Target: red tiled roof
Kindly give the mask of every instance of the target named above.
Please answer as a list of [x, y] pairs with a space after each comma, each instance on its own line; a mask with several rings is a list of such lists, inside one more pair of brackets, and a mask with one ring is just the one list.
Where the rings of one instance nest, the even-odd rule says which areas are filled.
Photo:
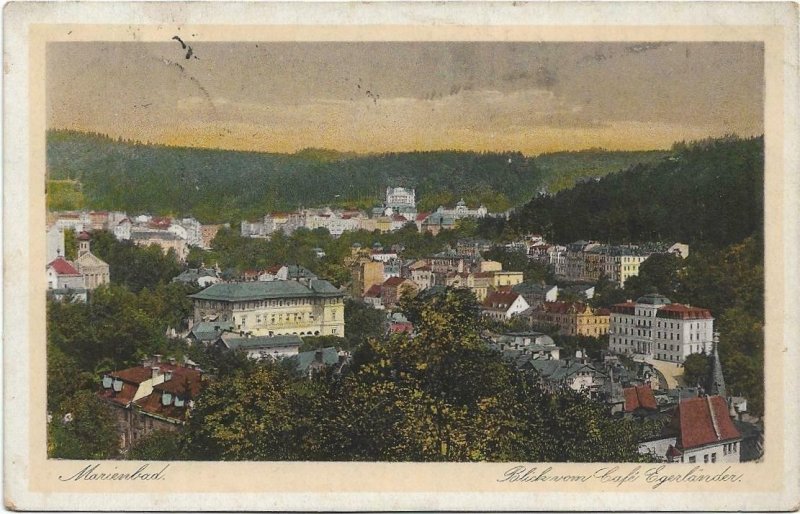
[[402, 215], [397, 214], [392, 217], [393, 222], [394, 221], [408, 221], [406, 217]]
[[120, 392], [116, 392], [111, 389], [103, 389], [97, 394], [102, 398], [117, 404], [124, 406], [131, 402], [137, 391], [139, 386], [138, 384], [132, 384], [127, 382], [123, 382], [122, 390]]
[[625, 412], [632, 412], [639, 408], [650, 410], [657, 410], [657, 405], [652, 390], [649, 386], [635, 386], [623, 390], [625, 400], [624, 409]]
[[610, 316], [611, 311], [609, 309], [603, 308], [599, 308], [594, 311], [595, 316]]
[[[108, 373], [112, 377], [121, 379], [124, 381], [135, 384], [139, 384], [151, 378], [152, 374], [152, 370], [151, 367], [138, 366]], [[161, 362], [153, 365], [154, 367], [158, 367], [160, 372], [169, 371], [174, 371], [178, 366], [165, 362]]]
[[365, 296], [368, 297], [380, 297], [381, 293], [381, 285], [377, 284], [376, 284], [374, 285], [373, 285], [366, 291]]
[[611, 306], [610, 311], [615, 313], [626, 314], [634, 314], [635, 310], [635, 303], [631, 301], [626, 301], [628, 302], [616, 304]]
[[[109, 401], [126, 407], [134, 398], [141, 383], [152, 378], [152, 369], [149, 367], [138, 366], [122, 370], [107, 373], [113, 378], [118, 378], [123, 381], [122, 390], [118, 392], [114, 392], [113, 388], [103, 389], [98, 393], [98, 396]], [[180, 367], [164, 362], [155, 364], [162, 373], [166, 371], [173, 373], [173, 380], [177, 377], [194, 376], [196, 373], [199, 381], [200, 372], [187, 368]], [[158, 384], [154, 389], [160, 386]]]
[[81, 275], [70, 262], [66, 260], [62, 257], [58, 257], [50, 263], [49, 262], [48, 267], [52, 267], [58, 275], [76, 275], [74, 276]]
[[712, 319], [711, 312], [707, 309], [687, 306], [680, 304], [669, 304], [658, 309], [656, 316], [661, 318], [678, 319]]
[[424, 221], [430, 214], [431, 213], [421, 212], [417, 214], [416, 219], [418, 221]]
[[401, 277], [390, 277], [390, 278], [386, 280], [383, 284], [385, 286], [389, 286], [391, 287], [400, 285], [406, 281], [407, 280]]
[[672, 445], [670, 445], [666, 453], [667, 457], [671, 457], [673, 458], [678, 457], [682, 455], [682, 452], [676, 448]]
[[81, 231], [77, 237], [78, 240], [83, 241], [87, 241], [91, 239], [91, 236], [85, 231]]
[[484, 306], [488, 308], [497, 308], [501, 305], [505, 305], [504, 309], [509, 308], [520, 295], [512, 291], [494, 291], [496, 292], [489, 293], [483, 303]]
[[733, 439], [737, 439], [742, 436], [731, 421], [727, 404], [724, 398], [718, 396], [690, 398], [679, 403], [675, 411], [673, 419], [679, 430], [676, 447], [684, 450]]
[[151, 394], [134, 402], [143, 412], [178, 421], [185, 421], [189, 406], [185, 403], [183, 407], [177, 407], [173, 404], [167, 406], [163, 405], [161, 400], [162, 396], [160, 391], [154, 391]]
[[413, 324], [409, 322], [392, 322], [389, 327], [389, 331], [392, 333], [409, 333], [413, 331]]
[[201, 381], [202, 374], [198, 370], [180, 367], [173, 369], [171, 379], [153, 386], [154, 391], [165, 391], [186, 399], [196, 398], [202, 388]]

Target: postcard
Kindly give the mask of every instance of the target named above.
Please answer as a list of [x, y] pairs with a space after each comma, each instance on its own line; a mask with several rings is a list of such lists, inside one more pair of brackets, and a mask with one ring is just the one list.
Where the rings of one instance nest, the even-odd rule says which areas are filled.
[[798, 154], [798, 12], [796, 3], [526, 3], [83, 3], [9, 3], [4, 12], [4, 405], [5, 507], [13, 510], [276, 511], [797, 510], [798, 506], [797, 314]]

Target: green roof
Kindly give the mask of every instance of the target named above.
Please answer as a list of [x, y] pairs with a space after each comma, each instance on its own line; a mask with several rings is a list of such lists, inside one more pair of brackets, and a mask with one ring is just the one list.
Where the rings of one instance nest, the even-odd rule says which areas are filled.
[[668, 298], [664, 296], [657, 293], [651, 293], [643, 296], [637, 299], [636, 303], [642, 304], [659, 305], [668, 305], [672, 303]]
[[229, 322], [221, 322], [218, 321], [214, 322], [199, 322], [194, 324], [190, 332], [191, 335], [194, 335], [197, 340], [202, 341], [212, 341], [216, 339], [226, 330], [230, 330], [233, 328], [233, 324]]
[[189, 296], [190, 298], [202, 300], [231, 301], [244, 301], [268, 299], [313, 297], [342, 297], [344, 293], [325, 280], [314, 280], [303, 282], [291, 280], [264, 281], [214, 284], [200, 292]]
[[[306, 372], [315, 358], [317, 350], [311, 350], [313, 351], [302, 352], [289, 358], [296, 360], [296, 368], [302, 373]], [[322, 353], [322, 363], [327, 366], [336, 364], [339, 360], [338, 352], [336, 348], [332, 347], [321, 349]]]
[[295, 345], [299, 347], [302, 343], [302, 339], [296, 335], [279, 335], [277, 336], [264, 336], [242, 337], [221, 338], [222, 342], [230, 349], [234, 350], [239, 348], [244, 349], [275, 348], [274, 347], [292, 346]]

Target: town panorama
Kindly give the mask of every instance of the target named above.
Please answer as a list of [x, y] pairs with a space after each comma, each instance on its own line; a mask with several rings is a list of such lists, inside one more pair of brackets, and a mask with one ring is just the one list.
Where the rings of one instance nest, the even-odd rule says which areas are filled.
[[[211, 109], [220, 121], [229, 116], [246, 124], [261, 109], [285, 123], [269, 133], [274, 143], [302, 140], [295, 148], [261, 147], [233, 131], [212, 137], [198, 125], [203, 144], [157, 139], [155, 110], [150, 133], [125, 135], [83, 120], [81, 127], [63, 120], [81, 117], [67, 94], [52, 101], [47, 139], [47, 222], [46, 226], [47, 350], [47, 453], [57, 459], [376, 461], [639, 462], [717, 464], [762, 460], [764, 427], [763, 137], [757, 127], [731, 134], [686, 115], [692, 131], [665, 122], [664, 141], [650, 141], [609, 120], [614, 136], [601, 136], [594, 122], [563, 106], [576, 94], [556, 79], [625, 58], [633, 77], [656, 73], [638, 55], [650, 51], [655, 59], [709, 59], [728, 50], [699, 44], [669, 54], [669, 45], [590, 47], [548, 47], [549, 56], [581, 65], [526, 69], [501, 44], [494, 50], [506, 83], [483, 83], [471, 75], [470, 87], [422, 94], [418, 81], [380, 90], [380, 77], [359, 68], [351, 80], [318, 85], [345, 96], [317, 104], [311, 86], [297, 87], [308, 103], [294, 108], [335, 125], [335, 114], [317, 111], [333, 103], [371, 119], [372, 111], [416, 121], [418, 104], [439, 110], [443, 131], [460, 140], [433, 139], [421, 123], [419, 147], [399, 136], [393, 149], [362, 127], [340, 142], [341, 131], [296, 133], [290, 113], [234, 100], [180, 98], [179, 109]], [[530, 150], [515, 133], [499, 148], [487, 147], [479, 128], [502, 133], [493, 116], [515, 118], [518, 104], [575, 116], [570, 122], [540, 121], [584, 130], [588, 143], [575, 146], [576, 134], [554, 131], [546, 149]], [[491, 59], [467, 44], [423, 52], [417, 47], [398, 47], [392, 57], [450, 58], [482, 68]], [[611, 75], [593, 79], [606, 117], [669, 117], [600, 98]], [[289, 54], [327, 56], [328, 50], [316, 46], [281, 50]], [[536, 90], [511, 87], [527, 73], [535, 75]], [[264, 58], [277, 83], [292, 73]], [[361, 53], [356, 44], [336, 64], [349, 67]], [[195, 45], [194, 51], [209, 60], [221, 49]], [[61, 62], [84, 58], [64, 47]], [[704, 99], [710, 107], [727, 90]], [[704, 79], [726, 82], [716, 70]], [[374, 120], [375, 133], [391, 129]]]

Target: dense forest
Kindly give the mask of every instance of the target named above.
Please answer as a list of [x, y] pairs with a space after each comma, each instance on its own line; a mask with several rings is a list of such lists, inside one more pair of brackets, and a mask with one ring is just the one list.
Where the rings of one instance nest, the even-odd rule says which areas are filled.
[[461, 198], [474, 207], [482, 203], [493, 211], [500, 212], [525, 202], [542, 189], [567, 187], [582, 177], [595, 177], [661, 158], [660, 152], [608, 152], [601, 150], [526, 157], [518, 152], [488, 153], [448, 151], [397, 153], [358, 156], [325, 150], [308, 149], [292, 154], [279, 154], [158, 146], [111, 139], [102, 135], [68, 131], [50, 131], [47, 138], [48, 200], [52, 209], [88, 208], [168, 215], [192, 215], [204, 222], [228, 222], [261, 216], [266, 212], [329, 205], [366, 209], [380, 203], [388, 185], [403, 185], [416, 188], [419, 211], [432, 210], [441, 205], [453, 205]]
[[728, 137], [676, 145], [671, 156], [654, 163], [637, 165], [625, 171], [610, 175], [601, 180], [579, 183], [573, 188], [551, 196], [539, 196], [517, 210], [509, 225], [518, 233], [542, 232], [548, 240], [562, 243], [585, 239], [616, 243], [670, 240], [724, 246], [761, 233], [763, 221], [763, 138], [742, 139]]

